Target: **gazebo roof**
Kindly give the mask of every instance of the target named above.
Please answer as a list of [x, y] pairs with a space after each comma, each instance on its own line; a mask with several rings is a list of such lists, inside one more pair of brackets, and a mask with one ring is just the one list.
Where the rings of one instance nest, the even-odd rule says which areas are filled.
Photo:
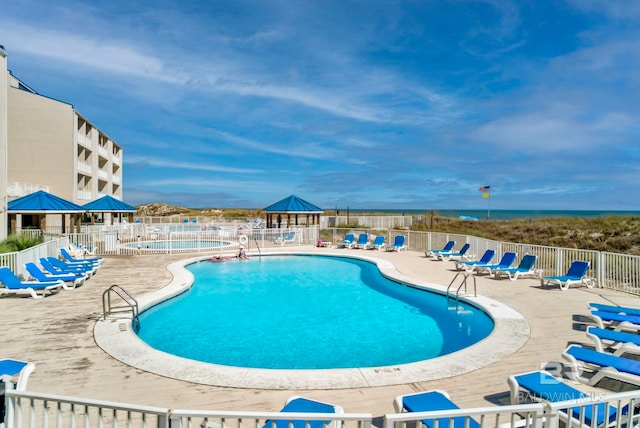
[[76, 204], [42, 190], [40, 190], [17, 199], [8, 202], [8, 213], [46, 214], [57, 214], [78, 213], [85, 212], [84, 208]]
[[119, 200], [109, 195], [105, 195], [100, 198], [83, 205], [83, 209], [89, 212], [136, 212], [137, 210], [134, 206], [130, 205]]
[[292, 195], [263, 209], [264, 212], [271, 213], [302, 213], [306, 214], [319, 213], [323, 213], [324, 210], [294, 195]]

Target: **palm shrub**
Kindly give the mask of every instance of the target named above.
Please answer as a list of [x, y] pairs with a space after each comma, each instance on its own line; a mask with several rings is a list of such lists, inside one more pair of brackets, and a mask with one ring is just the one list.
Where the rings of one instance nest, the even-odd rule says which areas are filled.
[[3, 241], [0, 244], [0, 253], [4, 253], [21, 251], [39, 244], [42, 242], [42, 238], [40, 236], [26, 235], [22, 234], [18, 235], [14, 234], [9, 236]]

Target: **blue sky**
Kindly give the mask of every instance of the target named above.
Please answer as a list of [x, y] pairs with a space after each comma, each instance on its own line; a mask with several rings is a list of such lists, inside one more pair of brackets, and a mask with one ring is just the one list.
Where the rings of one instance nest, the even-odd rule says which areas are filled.
[[262, 208], [293, 193], [323, 208], [484, 209], [487, 202], [478, 191], [480, 185], [491, 185], [491, 209], [569, 209], [640, 210], [640, 2], [635, 0], [467, 1], [452, 0], [406, 1], [345, 0], [123, 1], [23, 0], [3, 5], [0, 34], [12, 73], [43, 95], [68, 102], [124, 148], [124, 201], [130, 203], [164, 202], [190, 207], [225, 207]]

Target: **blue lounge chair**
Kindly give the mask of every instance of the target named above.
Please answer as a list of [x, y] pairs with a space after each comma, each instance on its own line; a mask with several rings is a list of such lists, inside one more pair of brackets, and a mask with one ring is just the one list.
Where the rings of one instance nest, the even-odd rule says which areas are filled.
[[385, 236], [381, 235], [379, 235], [375, 237], [373, 242], [366, 248], [370, 249], [374, 249], [381, 250], [385, 245]]
[[403, 235], [396, 235], [393, 244], [392, 244], [388, 246], [387, 247], [386, 251], [394, 251], [398, 252], [402, 250], [407, 250], [407, 248], [405, 244], [405, 236]]
[[586, 273], [589, 268], [589, 262], [583, 261], [573, 261], [566, 275], [556, 276], [545, 276], [541, 278], [541, 285], [546, 286], [555, 284], [559, 285], [560, 289], [564, 291], [568, 289], [572, 284], [582, 284], [586, 285], [590, 288], [593, 287], [592, 282], [586, 282], [584, 281]]
[[450, 260], [454, 259], [461, 260], [465, 258], [467, 253], [470, 248], [470, 243], [465, 243], [458, 251], [440, 252], [435, 255], [438, 260]]
[[39, 258], [40, 262], [44, 269], [53, 274], [60, 274], [79, 273], [84, 274], [88, 276], [92, 276], [97, 271], [98, 267], [93, 267], [89, 265], [82, 265], [68, 264], [53, 257], [48, 257], [46, 258]]
[[[459, 406], [452, 402], [446, 392], [439, 390], [432, 390], [413, 394], [403, 395], [395, 397], [394, 402], [395, 412], [400, 413], [404, 411], [411, 412], [421, 412], [459, 409]], [[480, 428], [481, 425], [475, 420], [471, 418], [463, 416], [453, 417], [453, 424], [451, 424], [450, 418], [427, 419], [423, 419], [422, 422], [427, 428], [434, 428], [437, 420], [437, 427], [458, 428]]]
[[366, 233], [360, 233], [357, 241], [353, 244], [352, 248], [360, 248], [365, 249], [369, 243], [369, 235]]
[[78, 259], [74, 257], [64, 248], [60, 248], [60, 252], [61, 254], [67, 262], [76, 263], [82, 263], [87, 264], [85, 263], [99, 264], [102, 260], [103, 259], [99, 257], [95, 257], [80, 259]]
[[635, 316], [640, 316], [640, 308], [635, 308], [627, 307], [612, 305], [602, 304], [594, 302], [589, 302], [588, 305], [589, 308], [599, 311], [630, 315]]
[[453, 261], [456, 267], [456, 270], [472, 270], [473, 266], [480, 265], [489, 265], [495, 254], [495, 250], [489, 249], [485, 251], [485, 252], [479, 260], [475, 261], [469, 261], [455, 260]]
[[[587, 337], [593, 340], [595, 348], [599, 352], [608, 352], [607, 348], [615, 348], [612, 353], [615, 355], [621, 356], [626, 353], [640, 354], [640, 335], [633, 333], [600, 328], [593, 326], [589, 326], [587, 329]], [[609, 345], [605, 348], [603, 341], [609, 342]]]
[[342, 242], [337, 245], [338, 248], [351, 248], [354, 244], [355, 238], [355, 234], [349, 233], [345, 234], [345, 238]]
[[288, 243], [292, 243], [295, 242], [296, 232], [294, 231], [290, 231], [285, 235], [276, 237], [276, 244], [283, 246]]
[[617, 331], [626, 330], [633, 330], [637, 331], [640, 330], [640, 316], [636, 315], [629, 315], [622, 313], [616, 313], [612, 312], [591, 310], [589, 314], [590, 318], [601, 328], [609, 328]]
[[41, 270], [38, 266], [31, 262], [27, 262], [24, 267], [35, 280], [41, 282], [56, 281], [60, 280], [66, 283], [66, 282], [71, 283], [71, 286], [63, 286], [64, 289], [72, 289], [77, 287], [83, 284], [85, 279], [86, 279], [86, 275], [80, 274], [47, 274]]
[[507, 268], [496, 268], [493, 274], [495, 278], [498, 278], [505, 275], [511, 280], [516, 280], [520, 277], [527, 276], [535, 276], [536, 274], [534, 267], [537, 260], [537, 255], [525, 255], [517, 267]]
[[436, 257], [438, 253], [445, 252], [450, 252], [452, 251], [454, 246], [455, 246], [455, 241], [451, 240], [449, 240], [442, 249], [437, 249], [425, 250], [425, 256], [428, 257]]
[[0, 294], [29, 295], [33, 298], [41, 298], [56, 293], [63, 287], [64, 283], [63, 281], [49, 281], [45, 282], [33, 281], [22, 281], [7, 267], [0, 267], [0, 282], [5, 286], [0, 288]]
[[18, 376], [15, 386], [15, 390], [25, 390], [27, 385], [28, 379], [31, 373], [35, 370], [35, 366], [33, 363], [10, 359], [2, 359], [0, 362], [0, 380], [7, 384], [13, 381], [16, 375]]
[[[563, 358], [567, 360], [576, 379], [584, 383], [591, 385], [595, 385], [601, 380], [607, 378], [614, 379], [634, 385], [640, 386], [640, 361], [617, 356], [609, 353], [604, 353], [577, 345], [570, 345], [562, 354]], [[586, 366], [593, 368], [593, 375], [590, 377], [585, 376], [581, 366]]]
[[[509, 376], [508, 381], [510, 388], [511, 404], [518, 404], [530, 401], [560, 402], [574, 400], [586, 401], [594, 400], [593, 394], [587, 394], [554, 377], [546, 371], [534, 371], [517, 375]], [[580, 426], [599, 427], [604, 427], [618, 419], [618, 410], [613, 406], [607, 406], [601, 402], [588, 406], [576, 406], [561, 410], [560, 416], [562, 421], [569, 426], [568, 422], [576, 423]], [[620, 413], [625, 414], [629, 411], [626, 405]]]
[[[342, 407], [298, 396], [293, 396], [289, 398], [280, 412], [283, 413], [308, 413], [316, 415], [321, 414], [339, 414], [344, 413]], [[310, 420], [295, 420], [280, 419], [276, 420], [266, 420], [264, 428], [318, 428], [326, 427], [331, 421], [318, 419]], [[336, 428], [340, 425], [336, 422]]]
[[517, 257], [517, 253], [513, 252], [505, 252], [502, 257], [500, 261], [496, 264], [474, 265], [471, 270], [479, 274], [484, 273], [485, 271], [491, 275], [493, 270], [500, 269], [507, 269], [511, 267]]

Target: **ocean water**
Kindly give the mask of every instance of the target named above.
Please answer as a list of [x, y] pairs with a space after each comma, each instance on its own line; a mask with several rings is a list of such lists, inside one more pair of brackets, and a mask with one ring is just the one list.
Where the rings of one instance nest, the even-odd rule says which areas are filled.
[[[496, 220], [533, 219], [549, 217], [592, 217], [618, 215], [621, 216], [640, 216], [640, 211], [608, 211], [586, 210], [492, 210], [488, 212], [484, 210], [424, 209], [403, 210], [395, 209], [350, 209], [349, 213], [355, 215], [362, 213], [378, 213], [429, 217], [432, 211], [436, 215], [444, 217], [458, 218], [462, 216], [475, 217], [482, 220], [488, 219]], [[333, 210], [327, 210], [324, 215], [331, 215]], [[347, 210], [340, 210], [340, 215], [346, 215]]]

